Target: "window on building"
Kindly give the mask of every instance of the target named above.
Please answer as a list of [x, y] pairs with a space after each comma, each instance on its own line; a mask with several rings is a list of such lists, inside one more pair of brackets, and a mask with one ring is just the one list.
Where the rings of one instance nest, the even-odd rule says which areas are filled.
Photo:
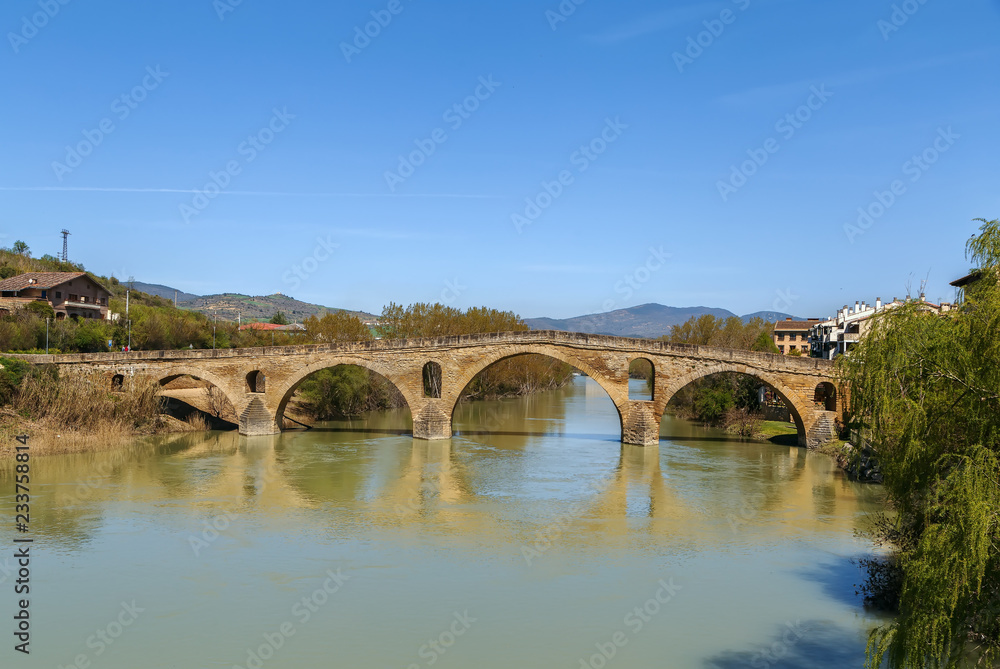
[[778, 346], [779, 352], [783, 354], [785, 352], [785, 348], [782, 344]]
[[74, 302], [78, 300], [78, 296], [74, 294], [69, 294], [68, 298], [70, 302], [71, 301]]
[[60, 291], [56, 291], [55, 295], [56, 299], [60, 299], [62, 298], [62, 294]]
[[777, 340], [779, 341], [783, 341], [785, 340], [785, 336], [783, 333], [779, 333], [778, 335], [777, 333]]
[[41, 296], [43, 299], [47, 299], [47, 292], [48, 291], [44, 290], [42, 291], [41, 292]]

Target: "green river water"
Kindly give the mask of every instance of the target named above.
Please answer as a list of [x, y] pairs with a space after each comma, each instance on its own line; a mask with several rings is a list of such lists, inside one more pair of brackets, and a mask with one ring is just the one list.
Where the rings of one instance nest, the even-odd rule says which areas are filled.
[[[0, 652], [0, 667], [189, 668], [561, 668], [858, 667], [863, 660], [866, 632], [879, 621], [864, 611], [854, 590], [862, 575], [851, 560], [872, 550], [856, 533], [882, 502], [881, 488], [849, 482], [828, 457], [797, 448], [736, 441], [719, 432], [665, 417], [658, 448], [622, 446], [614, 404], [593, 381], [579, 376], [563, 390], [517, 399], [461, 405], [455, 419], [456, 437], [446, 442], [417, 442], [407, 435], [410, 414], [401, 410], [260, 439], [222, 432], [157, 438], [122, 452], [41, 458], [32, 460], [31, 655], [15, 653], [13, 635]], [[12, 528], [0, 561], [0, 603], [10, 630], [16, 602]], [[13, 521], [12, 470], [6, 467], [1, 498]]]

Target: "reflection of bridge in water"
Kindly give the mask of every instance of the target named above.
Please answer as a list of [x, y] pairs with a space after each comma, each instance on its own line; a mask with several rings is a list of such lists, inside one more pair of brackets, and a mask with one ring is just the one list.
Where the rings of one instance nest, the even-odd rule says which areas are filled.
[[[217, 386], [237, 411], [241, 435], [275, 434], [283, 429], [285, 408], [299, 385], [313, 372], [340, 365], [357, 365], [382, 375], [400, 391], [411, 411], [413, 437], [431, 440], [451, 438], [453, 414], [462, 392], [477, 374], [499, 361], [524, 354], [541, 354], [567, 363], [591, 376], [613, 401], [619, 416], [623, 443], [649, 446], [659, 442], [659, 425], [668, 401], [685, 385], [711, 374], [730, 372], [752, 375], [771, 388], [789, 406], [798, 431], [800, 445], [817, 446], [832, 437], [838, 412], [832, 362], [823, 360], [606, 336], [547, 331], [530, 331], [427, 339], [363, 342], [333, 345], [194, 351], [163, 351], [22, 357], [31, 362], [54, 364], [69, 374], [96, 370], [107, 376], [109, 387], [119, 386], [136, 375], [146, 375], [164, 383], [188, 374]], [[645, 401], [628, 398], [629, 365], [636, 360], [646, 360], [652, 366], [654, 377], [652, 400]]]
[[[70, 456], [38, 462], [53, 498], [39, 506], [58, 514], [48, 519], [53, 534], [64, 540], [82, 540], [93, 531], [94, 508], [125, 499], [132, 504], [160, 504], [164, 497], [185, 502], [171, 512], [192, 518], [188, 525], [199, 530], [205, 521], [225, 517], [234, 537], [243, 535], [248, 527], [239, 520], [251, 517], [279, 527], [295, 510], [329, 510], [343, 519], [356, 517], [372, 527], [394, 532], [417, 533], [431, 529], [459, 540], [490, 537], [499, 544], [532, 546], [539, 536], [557, 536], [565, 549], [598, 550], [591, 536], [609, 542], [678, 540], [722, 545], [743, 531], [796, 535], [816, 532], [814, 514], [833, 518], [837, 499], [846, 493], [829, 481], [830, 460], [798, 449], [735, 442], [675, 441], [668, 448], [621, 445], [619, 456], [588, 464], [586, 477], [562, 477], [559, 490], [536, 497], [546, 486], [529, 480], [533, 437], [509, 438], [501, 449], [467, 440], [427, 441], [394, 436], [374, 453], [365, 437], [329, 442], [318, 432], [246, 440], [233, 433], [180, 436], [161, 441], [161, 446], [126, 452]], [[729, 483], [716, 485], [714, 472], [689, 464], [704, 461], [707, 453], [713, 453], [713, 466], [747, 468], [751, 475], [721, 477]], [[507, 487], [525, 475], [525, 489], [495, 489], [495, 467], [501, 467]], [[98, 472], [93, 485], [73, 481], [81, 470]]]

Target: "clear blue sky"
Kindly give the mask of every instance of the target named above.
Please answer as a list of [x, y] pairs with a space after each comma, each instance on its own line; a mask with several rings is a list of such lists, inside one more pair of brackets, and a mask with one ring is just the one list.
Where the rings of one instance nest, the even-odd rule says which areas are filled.
[[[649, 302], [722, 307], [741, 313], [778, 307], [801, 316], [828, 315], [848, 301], [901, 296], [928, 275], [928, 299], [953, 298], [948, 282], [968, 269], [962, 250], [977, 217], [1000, 217], [1000, 41], [1000, 2], [993, 0], [899, 2], [855, 0], [834, 3], [740, 0], [701, 3], [588, 0], [563, 17], [559, 2], [366, 1], [344, 3], [184, 0], [154, 3], [68, 0], [9, 0], [0, 11], [3, 105], [0, 109], [0, 245], [23, 238], [36, 256], [61, 250], [59, 229], [70, 228], [70, 257], [93, 271], [205, 293], [285, 294], [326, 305], [379, 312], [383, 304], [441, 300], [458, 307], [488, 304], [530, 316], [566, 317]], [[435, 148], [407, 178], [386, 178], [425, 139]], [[558, 194], [528, 226], [511, 221], [544, 192], [543, 181]], [[212, 174], [226, 184], [211, 200], [195, 201]], [[367, 27], [376, 36], [345, 50], [374, 17], [388, 25]], [[852, 232], [859, 206], [880, 214]], [[746, 184], [731, 173], [754, 154], [763, 165], [747, 164]], [[876, 191], [892, 204], [880, 213]], [[926, 151], [933, 164], [909, 162]], [[83, 142], [84, 157], [66, 156]], [[577, 151], [593, 142], [592, 159]]]

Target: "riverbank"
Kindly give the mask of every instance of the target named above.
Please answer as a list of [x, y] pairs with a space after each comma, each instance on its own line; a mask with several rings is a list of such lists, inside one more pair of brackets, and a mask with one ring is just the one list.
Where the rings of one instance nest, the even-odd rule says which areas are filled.
[[139, 437], [196, 430], [196, 428], [166, 415], [149, 429], [125, 432], [115, 426], [103, 428], [74, 429], [63, 424], [54, 425], [45, 420], [35, 420], [21, 415], [9, 407], [0, 407], [0, 463], [14, 459], [16, 452], [15, 447], [20, 445], [16, 437], [28, 436], [32, 455], [58, 455], [78, 453], [110, 451], [130, 445]]

